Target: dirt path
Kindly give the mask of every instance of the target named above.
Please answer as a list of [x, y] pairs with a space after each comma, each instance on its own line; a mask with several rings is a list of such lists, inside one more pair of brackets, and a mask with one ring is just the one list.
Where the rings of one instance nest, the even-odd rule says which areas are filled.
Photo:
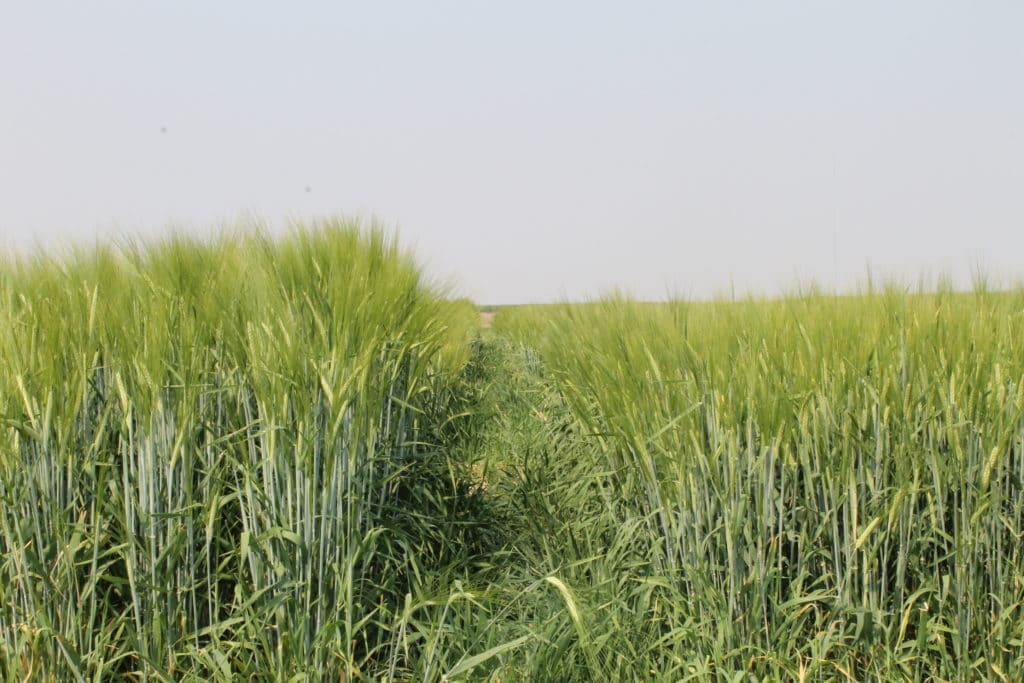
[[481, 328], [486, 329], [490, 329], [492, 326], [497, 313], [494, 312], [480, 312], [480, 324]]

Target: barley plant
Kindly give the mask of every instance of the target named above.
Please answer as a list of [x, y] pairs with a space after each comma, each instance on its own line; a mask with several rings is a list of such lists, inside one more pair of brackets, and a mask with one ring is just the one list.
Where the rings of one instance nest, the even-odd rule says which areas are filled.
[[[598, 663], [606, 669], [625, 646], [614, 622], [641, 613], [649, 636], [626, 639], [654, 678], [848, 680], [1018, 680], [1024, 668], [1024, 346], [1024, 292], [958, 294], [941, 282], [935, 293], [913, 292], [892, 285], [844, 298], [809, 292], [778, 301], [640, 304], [615, 296], [587, 305], [513, 309], [498, 315], [498, 329], [536, 345], [590, 444], [591, 470], [604, 473], [591, 491], [606, 502], [579, 535], [592, 544], [599, 517], [612, 517], [628, 535], [609, 533], [592, 551], [604, 567], [629, 542], [628, 556], [645, 560], [619, 578], [624, 587], [594, 602], [590, 636]], [[594, 571], [578, 580], [590, 590], [595, 586]]]
[[282, 238], [251, 228], [205, 241], [182, 237], [8, 258], [0, 267], [0, 674], [4, 681], [698, 681], [1021, 680], [1024, 670], [1024, 291], [993, 292], [982, 280], [967, 294], [940, 282], [929, 288], [880, 287], [841, 297], [810, 290], [779, 300], [642, 303], [615, 295], [587, 304], [498, 308], [492, 329], [478, 330], [478, 309], [432, 282], [383, 230], [336, 219], [297, 228]]
[[9, 260], [0, 274], [0, 555], [0, 670], [8, 680], [149, 680], [279, 678], [303, 674], [325, 679], [351, 679], [388, 664], [391, 618], [413, 587], [422, 563], [441, 562], [434, 538], [445, 515], [430, 499], [446, 496], [452, 472], [429, 438], [444, 417], [445, 393], [466, 360], [465, 336], [476, 320], [472, 305], [448, 302], [385, 233], [335, 221], [303, 229], [280, 241], [258, 234], [226, 236], [207, 244], [180, 236], [153, 244], [106, 246], [66, 254]]

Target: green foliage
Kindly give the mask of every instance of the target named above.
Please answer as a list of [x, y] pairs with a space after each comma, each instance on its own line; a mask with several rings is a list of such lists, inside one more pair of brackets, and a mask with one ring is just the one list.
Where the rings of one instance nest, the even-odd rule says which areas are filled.
[[335, 221], [297, 229], [283, 240], [250, 232], [202, 242], [182, 237], [9, 261], [0, 268], [0, 673], [3, 680], [380, 680], [384, 681], [767, 680], [1017, 680], [1024, 669], [1024, 354], [1024, 292], [995, 293], [981, 277], [971, 294], [871, 288], [856, 298], [808, 292], [779, 301], [643, 304], [615, 296], [585, 306], [499, 307], [492, 330], [478, 331], [479, 311], [467, 300], [449, 300], [382, 231]]
[[[1020, 540], [1024, 527], [1024, 361], [1018, 345], [1024, 331], [1024, 294], [991, 292], [914, 294], [891, 288], [845, 299], [810, 294], [779, 301], [642, 304], [614, 298], [588, 305], [509, 310], [497, 319], [497, 329], [535, 344], [593, 447], [592, 470], [609, 473], [600, 483], [612, 515], [632, 531], [632, 557], [648, 560], [628, 573], [671, 590], [671, 618], [658, 642], [665, 652], [700, 654], [705, 667], [678, 669], [716, 678], [748, 677], [956, 679], [999, 678], [1022, 670], [1020, 605], [1024, 603], [1024, 573]], [[638, 635], [633, 646], [650, 644]]]
[[258, 234], [223, 238], [208, 244], [178, 236], [155, 244], [72, 253], [62, 260], [40, 258], [8, 264], [0, 277], [0, 426], [0, 668], [9, 676], [67, 680], [126, 676], [143, 680], [275, 678], [285, 672], [349, 679], [383, 664], [390, 655], [387, 623], [419, 579], [422, 562], [442, 563], [458, 550], [452, 543], [432, 551], [453, 486], [446, 456], [426, 441], [466, 358], [465, 335], [476, 322], [472, 306], [451, 303], [423, 281], [417, 266], [378, 229], [364, 232], [349, 224], [331, 222], [298, 230], [280, 242]]

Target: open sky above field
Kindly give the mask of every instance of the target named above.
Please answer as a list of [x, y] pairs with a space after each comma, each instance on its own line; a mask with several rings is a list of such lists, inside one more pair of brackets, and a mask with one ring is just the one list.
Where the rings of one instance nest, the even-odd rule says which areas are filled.
[[844, 288], [862, 280], [867, 269], [910, 279], [946, 271], [965, 284], [976, 267], [1007, 277], [1023, 276], [1024, 230], [1024, 4], [1015, 1], [967, 2], [468, 2], [290, 3], [217, 0], [56, 2], [44, 0], [0, 5], [0, 246], [14, 248], [118, 234], [158, 234], [172, 224], [198, 231], [253, 211], [279, 226], [288, 218], [358, 213], [397, 226], [437, 276], [455, 276], [461, 292], [482, 303], [544, 301], [595, 295], [616, 283], [643, 298], [749, 290], [771, 293], [809, 279]]

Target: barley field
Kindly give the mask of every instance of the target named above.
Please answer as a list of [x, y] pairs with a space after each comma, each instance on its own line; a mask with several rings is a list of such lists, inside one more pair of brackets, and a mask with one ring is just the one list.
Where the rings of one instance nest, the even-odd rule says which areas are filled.
[[205, 241], [185, 237], [7, 258], [0, 266], [0, 672], [4, 681], [701, 681], [1020, 680], [1024, 667], [1024, 291], [883, 285], [845, 297], [810, 291], [775, 300], [645, 303], [614, 295], [590, 303], [488, 309], [483, 330], [479, 308], [433, 283], [385, 230], [336, 219], [296, 228], [282, 238], [246, 230]]
[[627, 529], [649, 575], [634, 577], [668, 593], [662, 601], [636, 603], [659, 626], [652, 668], [662, 672], [675, 660], [670, 679], [692, 674], [734, 680], [940, 680], [1017, 679], [1022, 673], [1024, 574], [1021, 540], [1024, 524], [1024, 294], [986, 291], [915, 293], [892, 287], [850, 298], [809, 294], [784, 300], [647, 305], [614, 298], [588, 305], [514, 311], [499, 317], [503, 331], [538, 346], [545, 364], [585, 435], [594, 470], [605, 473], [594, 493], [604, 498], [606, 514]]

